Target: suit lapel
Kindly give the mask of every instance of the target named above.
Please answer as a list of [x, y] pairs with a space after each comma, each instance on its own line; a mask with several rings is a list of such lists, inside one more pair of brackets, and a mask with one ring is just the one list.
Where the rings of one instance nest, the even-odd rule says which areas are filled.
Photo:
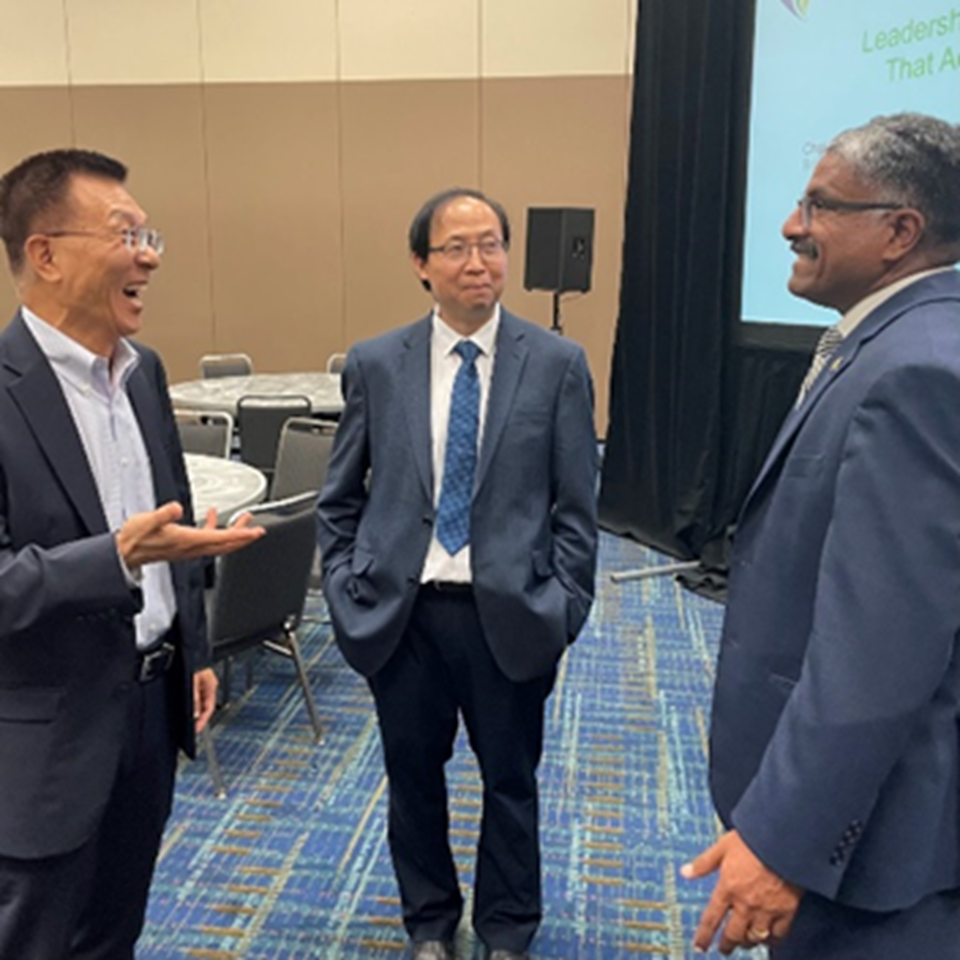
[[949, 273], [921, 280], [917, 285], [905, 288], [880, 305], [861, 322], [839, 346], [798, 407], [791, 408], [744, 502], [742, 514], [766, 478], [774, 469], [789, 447], [794, 436], [831, 384], [853, 364], [861, 347], [909, 309], [923, 300], [940, 297], [942, 286], [948, 297], [956, 296], [957, 276]]
[[800, 405], [792, 405], [769, 452], [752, 486], [744, 503], [746, 505], [789, 447], [793, 438], [826, 389], [849, 365], [858, 349], [861, 341], [854, 332], [837, 349], [808, 391]]
[[81, 440], [59, 382], [49, 363], [18, 314], [4, 335], [4, 343], [7, 348], [3, 363], [18, 377], [10, 383], [9, 390], [12, 398], [22, 412], [60, 485], [73, 504], [83, 522], [91, 533], [106, 532], [107, 525], [99, 495]]
[[430, 370], [431, 320], [429, 316], [413, 326], [405, 341], [405, 349], [400, 357], [400, 389], [398, 393], [403, 399], [412, 450], [418, 473], [427, 496], [433, 502], [433, 485], [431, 423]]
[[474, 495], [483, 483], [498, 444], [508, 420], [527, 357], [528, 350], [523, 341], [523, 332], [513, 316], [506, 311], [502, 311], [497, 341], [485, 421], [474, 485]]
[[140, 431], [147, 450], [154, 486], [154, 495], [158, 506], [178, 496], [177, 486], [170, 465], [170, 455], [163, 445], [163, 416], [159, 405], [160, 399], [157, 392], [148, 381], [144, 360], [141, 356], [141, 361], [131, 375], [127, 387], [129, 397], [140, 427]]

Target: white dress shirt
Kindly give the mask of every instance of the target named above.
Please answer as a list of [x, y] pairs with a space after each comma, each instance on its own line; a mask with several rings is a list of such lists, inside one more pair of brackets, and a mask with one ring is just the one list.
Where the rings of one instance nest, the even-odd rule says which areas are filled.
[[[461, 340], [470, 339], [480, 350], [475, 362], [480, 386], [478, 434], [478, 452], [481, 447], [500, 319], [500, 307], [497, 303], [493, 316], [469, 338], [463, 337], [446, 324], [435, 308], [432, 321], [430, 368], [431, 424], [434, 507], [438, 505], [442, 488], [447, 431], [453, 384], [462, 361], [454, 349]], [[451, 557], [439, 542], [435, 528], [421, 575], [421, 581], [471, 582], [470, 543]]]
[[[93, 353], [23, 307], [21, 313], [28, 328], [50, 363], [62, 389], [81, 440], [97, 489], [109, 529], [116, 532], [131, 515], [156, 509], [157, 503], [149, 458], [136, 416], [127, 393], [127, 382], [141, 359], [134, 347], [125, 340], [120, 339], [112, 361]], [[151, 646], [170, 629], [176, 612], [176, 602], [169, 563], [153, 563], [142, 566], [139, 584], [143, 592], [144, 607], [135, 619], [137, 647], [143, 649]]]

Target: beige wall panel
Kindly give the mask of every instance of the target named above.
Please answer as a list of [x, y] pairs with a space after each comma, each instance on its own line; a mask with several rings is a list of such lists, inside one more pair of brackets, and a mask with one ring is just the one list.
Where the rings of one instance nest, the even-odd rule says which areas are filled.
[[469, 79], [479, 76], [479, 21], [478, 4], [487, 0], [347, 0], [339, 5], [341, 48], [341, 79], [348, 80]]
[[[38, 151], [72, 145], [71, 108], [69, 93], [66, 88], [0, 88], [0, 128], [3, 132], [0, 142], [0, 175], [25, 157]], [[5, 253], [0, 268], [0, 328], [6, 323], [16, 306], [17, 298], [8, 272]]]
[[242, 350], [251, 354], [258, 371], [323, 369], [329, 353], [343, 349], [342, 304], [341, 216], [335, 86], [320, 84], [207, 86], [206, 93], [216, 351]]
[[30, 0], [26, 2], [9, 3], [10, 9], [2, 11], [3, 27], [0, 31], [0, 85], [31, 85], [66, 84], [68, 77], [63, 0]]
[[453, 185], [477, 186], [479, 177], [478, 100], [477, 81], [421, 82], [354, 84], [343, 87], [343, 188], [345, 220], [346, 333], [350, 343], [406, 323], [429, 311], [432, 302], [414, 275], [407, 253], [407, 229], [418, 208], [430, 195]]
[[484, 77], [534, 77], [626, 74], [629, 69], [630, 0], [591, 0], [587, 2], [558, 2], [554, 0], [483, 0], [482, 27], [482, 73]]
[[199, 82], [201, 76], [197, 0], [64, 0], [66, 9], [71, 80], [77, 84], [131, 84]]
[[639, 14], [638, 7], [639, 0], [629, 0], [628, 35], [627, 68], [627, 72], [632, 75], [634, 71], [636, 52], [637, 23]]
[[533, 206], [584, 206], [596, 209], [596, 228], [591, 292], [563, 300], [563, 327], [568, 336], [585, 346], [597, 389], [597, 423], [600, 436], [606, 432], [609, 370], [619, 298], [622, 235], [625, 200], [627, 140], [625, 99], [629, 96], [630, 79], [626, 77], [484, 81], [482, 121], [484, 188], [507, 206], [516, 230], [511, 258], [512, 278], [504, 301], [517, 312], [536, 322], [551, 325], [551, 294], [523, 291], [526, 208]]
[[336, 0], [273, 0], [269, 3], [255, 2], [238, 3], [234, 0], [199, 0], [203, 77], [208, 82], [230, 82], [336, 80], [338, 55]]
[[124, 161], [129, 167], [128, 189], [149, 214], [151, 224], [162, 230], [167, 241], [167, 250], [149, 291], [142, 339], [162, 352], [172, 380], [196, 377], [196, 358], [212, 344], [211, 325], [207, 213], [202, 130], [201, 91], [195, 86], [120, 87], [74, 89], [77, 138], [78, 145], [98, 149]]

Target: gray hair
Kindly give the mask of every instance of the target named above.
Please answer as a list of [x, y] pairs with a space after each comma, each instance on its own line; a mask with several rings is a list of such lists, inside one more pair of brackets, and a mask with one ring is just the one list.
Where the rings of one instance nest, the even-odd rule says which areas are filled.
[[838, 156], [852, 167], [857, 176], [883, 189], [886, 199], [914, 208], [922, 213], [926, 222], [926, 239], [931, 246], [951, 248], [953, 256], [960, 256], [960, 126], [934, 117], [917, 113], [901, 113], [875, 118], [865, 125], [842, 132], [828, 144], [827, 152]]

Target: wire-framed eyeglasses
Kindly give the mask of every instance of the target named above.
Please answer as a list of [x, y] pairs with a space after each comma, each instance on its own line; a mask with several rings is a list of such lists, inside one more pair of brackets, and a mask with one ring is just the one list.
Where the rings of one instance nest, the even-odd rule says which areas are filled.
[[428, 247], [428, 252], [440, 254], [450, 263], [462, 263], [469, 259], [473, 250], [477, 250], [482, 260], [487, 261], [497, 260], [509, 246], [503, 239], [493, 237], [474, 242], [468, 242], [460, 240], [452, 240], [440, 246]]
[[801, 217], [801, 221], [805, 229], [809, 229], [813, 221], [814, 213], [824, 212], [834, 212], [839, 213], [878, 210], [890, 211], [904, 209], [902, 204], [891, 202], [847, 201], [809, 195], [804, 195], [797, 202]]
[[129, 250], [143, 252], [151, 250], [159, 256], [163, 254], [165, 247], [165, 241], [162, 234], [156, 229], [141, 227], [135, 228], [131, 227], [115, 231], [106, 230], [102, 231], [62, 230], [44, 232], [45, 236], [54, 238], [76, 236], [109, 237], [121, 237], [124, 244]]

